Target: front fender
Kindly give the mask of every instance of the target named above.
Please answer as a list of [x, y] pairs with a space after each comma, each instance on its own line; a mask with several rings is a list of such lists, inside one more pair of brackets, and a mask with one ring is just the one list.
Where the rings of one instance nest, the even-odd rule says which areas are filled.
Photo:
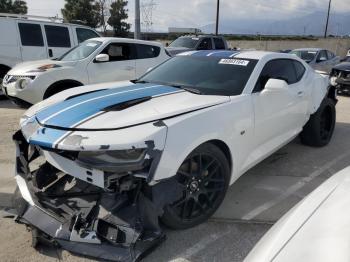
[[309, 107], [309, 111], [310, 115], [315, 113], [318, 109], [322, 102], [325, 97], [327, 96], [329, 88], [329, 76], [327, 75], [322, 75], [318, 73], [315, 72], [314, 75], [315, 75], [312, 88], [311, 97]]

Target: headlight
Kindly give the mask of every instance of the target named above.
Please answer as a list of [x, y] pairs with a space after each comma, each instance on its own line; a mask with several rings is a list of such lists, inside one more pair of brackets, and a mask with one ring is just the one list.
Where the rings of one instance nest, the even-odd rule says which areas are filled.
[[86, 166], [93, 167], [102, 170], [112, 172], [123, 172], [134, 171], [143, 169], [147, 165], [145, 157], [146, 155], [146, 149], [129, 149], [127, 150], [123, 150], [96, 152], [79, 152], [78, 156], [77, 161]]
[[19, 89], [21, 89], [21, 90], [26, 88], [34, 79], [36, 77], [21, 77], [23, 78], [19, 78], [16, 83], [16, 87]]
[[337, 81], [337, 77], [336, 76], [332, 76], [330, 79], [330, 83], [332, 86], [336, 86], [337, 84], [336, 79]]
[[21, 130], [24, 137], [28, 140], [40, 127], [39, 123], [37, 122], [35, 118], [32, 118], [28, 119], [24, 119], [22, 123]]

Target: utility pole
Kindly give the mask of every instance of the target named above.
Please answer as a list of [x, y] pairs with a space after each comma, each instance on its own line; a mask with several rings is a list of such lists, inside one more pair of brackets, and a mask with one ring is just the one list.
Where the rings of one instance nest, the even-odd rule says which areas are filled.
[[139, 39], [141, 38], [140, 27], [140, 0], [135, 0], [135, 18], [134, 33], [134, 37], [135, 39]]
[[219, 14], [220, 4], [220, 0], [217, 0], [217, 4], [216, 17], [216, 29], [215, 34], [218, 35], [219, 23]]
[[333, 0], [329, 0], [329, 3], [327, 15], [326, 26], [325, 31], [324, 38], [327, 38], [328, 28], [329, 20], [331, 5], [331, 1]]

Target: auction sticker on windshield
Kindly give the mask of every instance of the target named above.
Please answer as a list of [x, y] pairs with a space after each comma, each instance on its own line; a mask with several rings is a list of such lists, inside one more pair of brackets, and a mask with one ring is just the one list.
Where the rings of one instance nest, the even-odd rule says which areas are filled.
[[247, 66], [249, 63], [250, 62], [246, 60], [232, 59], [221, 59], [219, 62], [219, 64], [228, 64], [232, 65]]

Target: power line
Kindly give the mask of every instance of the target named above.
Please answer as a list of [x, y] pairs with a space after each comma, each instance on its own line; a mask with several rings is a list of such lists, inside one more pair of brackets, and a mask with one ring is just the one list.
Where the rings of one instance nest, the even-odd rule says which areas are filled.
[[152, 32], [153, 28], [153, 12], [157, 5], [154, 1], [155, 0], [148, 0], [150, 1], [144, 2], [141, 5], [142, 20], [141, 24], [143, 27], [143, 31], [146, 32]]

